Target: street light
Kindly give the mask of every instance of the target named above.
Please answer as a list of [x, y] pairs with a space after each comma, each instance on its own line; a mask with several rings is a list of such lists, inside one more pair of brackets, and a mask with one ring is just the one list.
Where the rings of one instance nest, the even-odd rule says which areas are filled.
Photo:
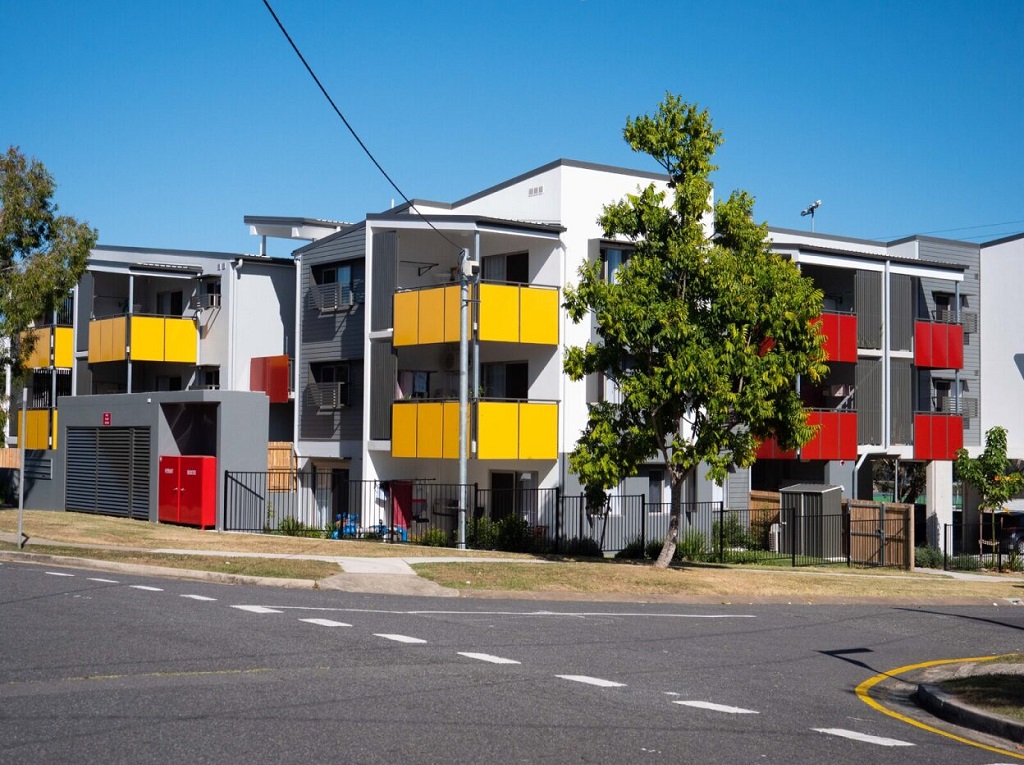
[[814, 217], [816, 209], [822, 204], [821, 200], [816, 200], [801, 212], [801, 216], [811, 216], [811, 231], [813, 234], [814, 228]]

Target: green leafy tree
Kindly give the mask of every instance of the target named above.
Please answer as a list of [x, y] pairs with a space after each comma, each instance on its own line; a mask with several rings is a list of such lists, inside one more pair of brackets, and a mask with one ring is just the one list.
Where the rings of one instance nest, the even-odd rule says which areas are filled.
[[[53, 310], [77, 283], [85, 267], [89, 252], [96, 240], [96, 231], [73, 217], [58, 214], [58, 207], [52, 199], [56, 186], [53, 178], [40, 161], [27, 158], [13, 145], [0, 158], [0, 338], [16, 338], [36, 320]], [[6, 345], [0, 352], [0, 363], [11, 366], [18, 375], [20, 364], [32, 349], [31, 335], [23, 342]]]
[[712, 156], [723, 140], [707, 113], [669, 93], [656, 114], [628, 120], [623, 135], [634, 151], [648, 154], [669, 174], [668, 194], [651, 185], [606, 208], [599, 220], [606, 237], [631, 241], [633, 253], [611, 278], [605, 278], [600, 262], [581, 267], [578, 286], [565, 290], [565, 307], [574, 323], [592, 316], [595, 338], [584, 347], [567, 348], [565, 371], [574, 380], [599, 372], [615, 383], [618, 395], [590, 406], [587, 426], [570, 456], [570, 467], [593, 498], [658, 457], [670, 475], [672, 509], [668, 534], [655, 565], [667, 567], [675, 550], [681, 518], [683, 481], [704, 461], [713, 479], [721, 483], [731, 465], [750, 466], [759, 442], [774, 436], [783, 448], [795, 448], [813, 437], [795, 386], [798, 376], [813, 384], [827, 372], [818, 323], [823, 297], [792, 263], [771, 252], [766, 226], [752, 221], [753, 198], [739, 191], [715, 206], [713, 229], [709, 224]]
[[987, 431], [985, 435], [985, 447], [982, 454], [977, 458], [971, 458], [966, 449], [961, 448], [957, 451], [954, 466], [954, 476], [973, 488], [980, 498], [978, 510], [991, 512], [991, 536], [989, 541], [994, 544], [996, 539], [996, 513], [1005, 510], [1005, 505], [1024, 490], [1024, 476], [1019, 471], [1015, 471], [1007, 454], [1007, 431], [998, 425]]

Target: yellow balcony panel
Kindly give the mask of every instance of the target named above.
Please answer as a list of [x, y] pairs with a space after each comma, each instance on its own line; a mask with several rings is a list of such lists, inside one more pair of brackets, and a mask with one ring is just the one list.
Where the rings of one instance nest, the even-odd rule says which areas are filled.
[[56, 450], [58, 447], [58, 410], [54, 409], [51, 413], [52, 426], [51, 430], [52, 438], [52, 449]]
[[[443, 407], [442, 452], [443, 459], [458, 459], [459, 453], [459, 402], [444, 402]], [[468, 453], [468, 437], [467, 439], [467, 455]], [[467, 434], [470, 432], [467, 427]]]
[[557, 428], [558, 408], [556, 403], [519, 403], [519, 458], [553, 460], [557, 458]]
[[133, 316], [131, 320], [131, 361], [164, 361], [164, 321], [163, 317]]
[[557, 345], [559, 341], [559, 292], [554, 289], [546, 289], [523, 287], [520, 291], [520, 343]]
[[89, 363], [97, 363], [115, 361], [121, 361], [126, 359], [126, 335], [127, 321], [125, 316], [91, 321], [89, 327], [89, 342], [88, 359]]
[[518, 459], [519, 455], [518, 445], [519, 437], [519, 404], [515, 402], [479, 402], [477, 409], [477, 458], [482, 459]]
[[[461, 319], [460, 315], [461, 305], [461, 288], [457, 285], [450, 285], [443, 288], [444, 294], [444, 342], [451, 343], [459, 341], [461, 332]], [[472, 298], [472, 285], [469, 289], [470, 300]]]
[[54, 367], [68, 369], [73, 366], [74, 350], [74, 339], [73, 328], [69, 327], [55, 327], [54, 356]]
[[421, 403], [416, 405], [417, 413], [417, 425], [416, 456], [422, 458], [442, 458], [443, 408], [443, 403], [436, 403]]
[[418, 343], [419, 301], [419, 292], [399, 292], [394, 295], [393, 304], [394, 315], [393, 320], [394, 327], [393, 340], [393, 345], [397, 347], [414, 345]]
[[445, 333], [445, 294], [443, 289], [434, 288], [419, 290], [418, 321], [418, 344], [436, 344], [444, 341]]
[[[24, 413], [25, 449], [45, 450], [50, 448], [49, 441], [51, 410], [44, 409], [42, 410], [29, 410]], [[22, 415], [18, 414], [18, 433], [20, 442], [22, 434]]]
[[52, 328], [47, 327], [24, 331], [21, 336], [24, 344], [32, 343], [32, 349], [25, 362], [27, 369], [41, 369], [50, 367], [50, 340]]
[[165, 322], [164, 335], [165, 339], [164, 352], [164, 360], [170, 362], [187, 363], [194, 364], [197, 360], [197, 339], [198, 335], [196, 325], [190, 318], [166, 318]]
[[417, 405], [412, 403], [397, 403], [392, 405], [392, 419], [391, 452], [392, 457], [401, 458], [416, 458], [417, 428]]
[[506, 342], [519, 343], [520, 306], [519, 301], [519, 286], [480, 284], [479, 318], [479, 337], [481, 341]]

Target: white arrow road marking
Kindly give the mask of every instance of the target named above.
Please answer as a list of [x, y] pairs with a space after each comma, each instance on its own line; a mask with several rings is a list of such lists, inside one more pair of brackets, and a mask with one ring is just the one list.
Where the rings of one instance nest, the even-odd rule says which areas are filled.
[[687, 700], [675, 700], [674, 704], [732, 714], [760, 714], [757, 711], [738, 707], [718, 704], [710, 702]]
[[397, 642], [412, 644], [424, 644], [428, 642], [426, 640], [413, 637], [395, 634], [391, 634], [373, 633], [378, 637]]
[[53, 572], [47, 571], [46, 574], [48, 575], [62, 577], [73, 577], [76, 575], [69, 573], [57, 572]]
[[558, 678], [606, 688], [615, 687], [625, 687], [626, 684], [594, 677], [578, 675], [556, 675]]
[[316, 618], [311, 618], [307, 619], [301, 619], [298, 621], [327, 627], [351, 627], [351, 624], [333, 620]]
[[459, 655], [469, 658], [496, 664], [521, 664], [521, 662], [511, 659], [482, 653], [462, 652], [458, 652]]
[[102, 578], [89, 577], [87, 581], [91, 581], [101, 583], [108, 583], [115, 584], [120, 583], [116, 580], [113, 580]]
[[131, 588], [137, 589], [145, 591], [162, 592], [163, 589], [155, 587], [150, 586], [138, 585], [130, 585], [130, 589]]
[[216, 601], [216, 598], [199, 595], [191, 594], [182, 594], [181, 597], [194, 600], [208, 602]]
[[896, 739], [869, 735], [849, 730], [836, 728], [813, 728], [814, 731], [845, 738], [882, 746], [895, 747], [915, 746], [912, 743]]
[[252, 613], [263, 614], [273, 614], [282, 613], [282, 611], [257, 605], [234, 605], [230, 607]]

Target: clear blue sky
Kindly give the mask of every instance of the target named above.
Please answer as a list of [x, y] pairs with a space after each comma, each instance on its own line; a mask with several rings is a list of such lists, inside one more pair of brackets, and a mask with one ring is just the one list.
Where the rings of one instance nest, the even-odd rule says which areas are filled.
[[[816, 231], [869, 238], [929, 232], [981, 241], [1024, 229], [1024, 2], [780, 2], [605, 0], [520, 0], [516, 2], [273, 0], [273, 7], [350, 122], [406, 195], [450, 202], [560, 157], [651, 170], [658, 168], [621, 142], [625, 117], [652, 111], [667, 90], [708, 108], [725, 138], [714, 179], [720, 196], [740, 187], [757, 196], [756, 216], [778, 227], [808, 228], [799, 210], [820, 197]], [[242, 222], [243, 215], [288, 215], [351, 220], [386, 209], [397, 196], [329, 108], [259, 0], [87, 0], [0, 0], [4, 40], [0, 55], [0, 145], [16, 144], [45, 163], [57, 179], [61, 210], [90, 221], [106, 244], [254, 252], [259, 247]]]

